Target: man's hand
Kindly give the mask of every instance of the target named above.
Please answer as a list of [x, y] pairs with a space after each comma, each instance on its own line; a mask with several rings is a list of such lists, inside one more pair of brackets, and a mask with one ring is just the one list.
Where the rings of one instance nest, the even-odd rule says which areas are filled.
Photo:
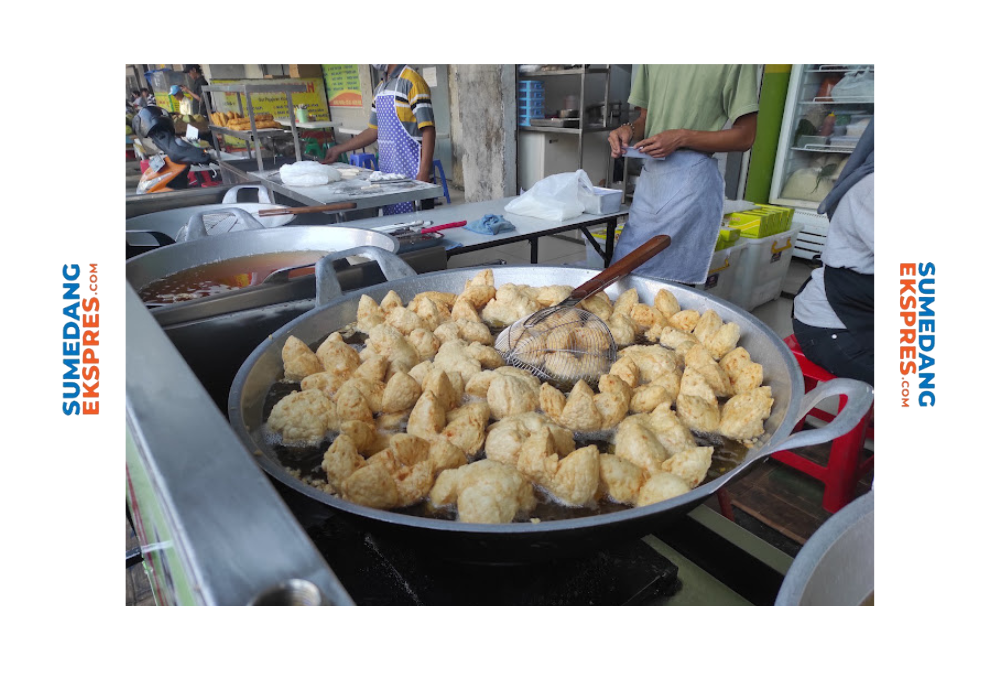
[[430, 183], [434, 181], [432, 181], [431, 171], [426, 169], [420, 169], [415, 176], [415, 180], [422, 182]]
[[319, 163], [324, 164], [329, 164], [334, 163], [338, 161], [342, 151], [339, 146], [334, 146], [327, 149], [324, 159]]
[[608, 139], [611, 149], [611, 156], [614, 158], [620, 157], [632, 139], [632, 128], [627, 126], [622, 126], [610, 132]]
[[685, 145], [685, 130], [674, 129], [664, 131], [651, 137], [638, 142], [635, 147], [639, 150], [655, 158], [664, 158]]

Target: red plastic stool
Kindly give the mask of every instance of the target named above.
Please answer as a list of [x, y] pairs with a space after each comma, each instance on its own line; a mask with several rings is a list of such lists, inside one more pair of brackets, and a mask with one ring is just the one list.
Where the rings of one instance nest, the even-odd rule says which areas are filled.
[[[874, 455], [863, 462], [859, 462], [866, 437], [874, 440], [874, 430], [872, 420], [874, 405], [853, 430], [832, 441], [829, 459], [825, 467], [790, 451], [777, 452], [772, 457], [777, 460], [823, 482], [825, 486], [822, 507], [833, 514], [853, 500], [857, 483], [874, 465]], [[834, 379], [834, 375], [809, 360], [805, 357], [793, 333], [783, 340], [796, 359], [803, 374], [806, 393], [819, 383]], [[807, 415], [829, 423], [836, 416], [814, 407]], [[847, 396], [840, 396], [839, 411], [847, 404]], [[802, 427], [801, 421], [795, 430]]]

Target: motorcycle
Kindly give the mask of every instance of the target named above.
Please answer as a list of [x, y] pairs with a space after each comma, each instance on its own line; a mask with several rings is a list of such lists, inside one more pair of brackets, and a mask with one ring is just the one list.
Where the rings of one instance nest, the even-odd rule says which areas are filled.
[[136, 190], [137, 194], [177, 190], [189, 187], [189, 172], [192, 164], [207, 164], [213, 160], [207, 151], [176, 135], [173, 122], [167, 112], [157, 106], [148, 106], [139, 110], [132, 120], [132, 130], [139, 139], [148, 139], [162, 154], [150, 156], [148, 167], [143, 173]]

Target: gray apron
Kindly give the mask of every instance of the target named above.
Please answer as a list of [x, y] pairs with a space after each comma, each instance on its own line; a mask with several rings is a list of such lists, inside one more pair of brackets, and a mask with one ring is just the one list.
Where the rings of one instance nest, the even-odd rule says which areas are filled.
[[724, 186], [716, 158], [698, 152], [679, 150], [662, 160], [646, 159], [635, 190], [628, 220], [615, 247], [612, 262], [617, 261], [657, 234], [668, 234], [672, 240], [670, 246], [636, 270], [636, 274], [692, 284], [705, 283], [722, 222]]

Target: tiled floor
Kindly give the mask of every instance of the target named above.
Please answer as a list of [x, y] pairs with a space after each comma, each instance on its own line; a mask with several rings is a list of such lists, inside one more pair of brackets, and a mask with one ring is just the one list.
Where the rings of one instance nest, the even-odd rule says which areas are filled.
[[[805, 541], [829, 516], [821, 507], [822, 484], [773, 460], [765, 460], [730, 484], [729, 490], [738, 524], [790, 555], [794, 555]], [[781, 339], [792, 333], [790, 314], [791, 298], [813, 268], [802, 259], [792, 258], [782, 289], [782, 296], [756, 308], [751, 312], [773, 329]], [[547, 237], [540, 240], [539, 263], [546, 265], [580, 265], [586, 262], [589, 243], [570, 237]], [[451, 257], [448, 268], [473, 266], [503, 260], [512, 265], [526, 265], [530, 263], [530, 249], [527, 241]], [[126, 604], [153, 604], [152, 596], [141, 567], [137, 566], [127, 571]], [[820, 446], [805, 450], [822, 463], [829, 448]], [[453, 204], [464, 200], [464, 193], [451, 187], [450, 192]], [[127, 549], [139, 545], [127, 525]], [[859, 488], [859, 493], [870, 489], [870, 476]], [[716, 500], [709, 500], [708, 506], [718, 508]]]

